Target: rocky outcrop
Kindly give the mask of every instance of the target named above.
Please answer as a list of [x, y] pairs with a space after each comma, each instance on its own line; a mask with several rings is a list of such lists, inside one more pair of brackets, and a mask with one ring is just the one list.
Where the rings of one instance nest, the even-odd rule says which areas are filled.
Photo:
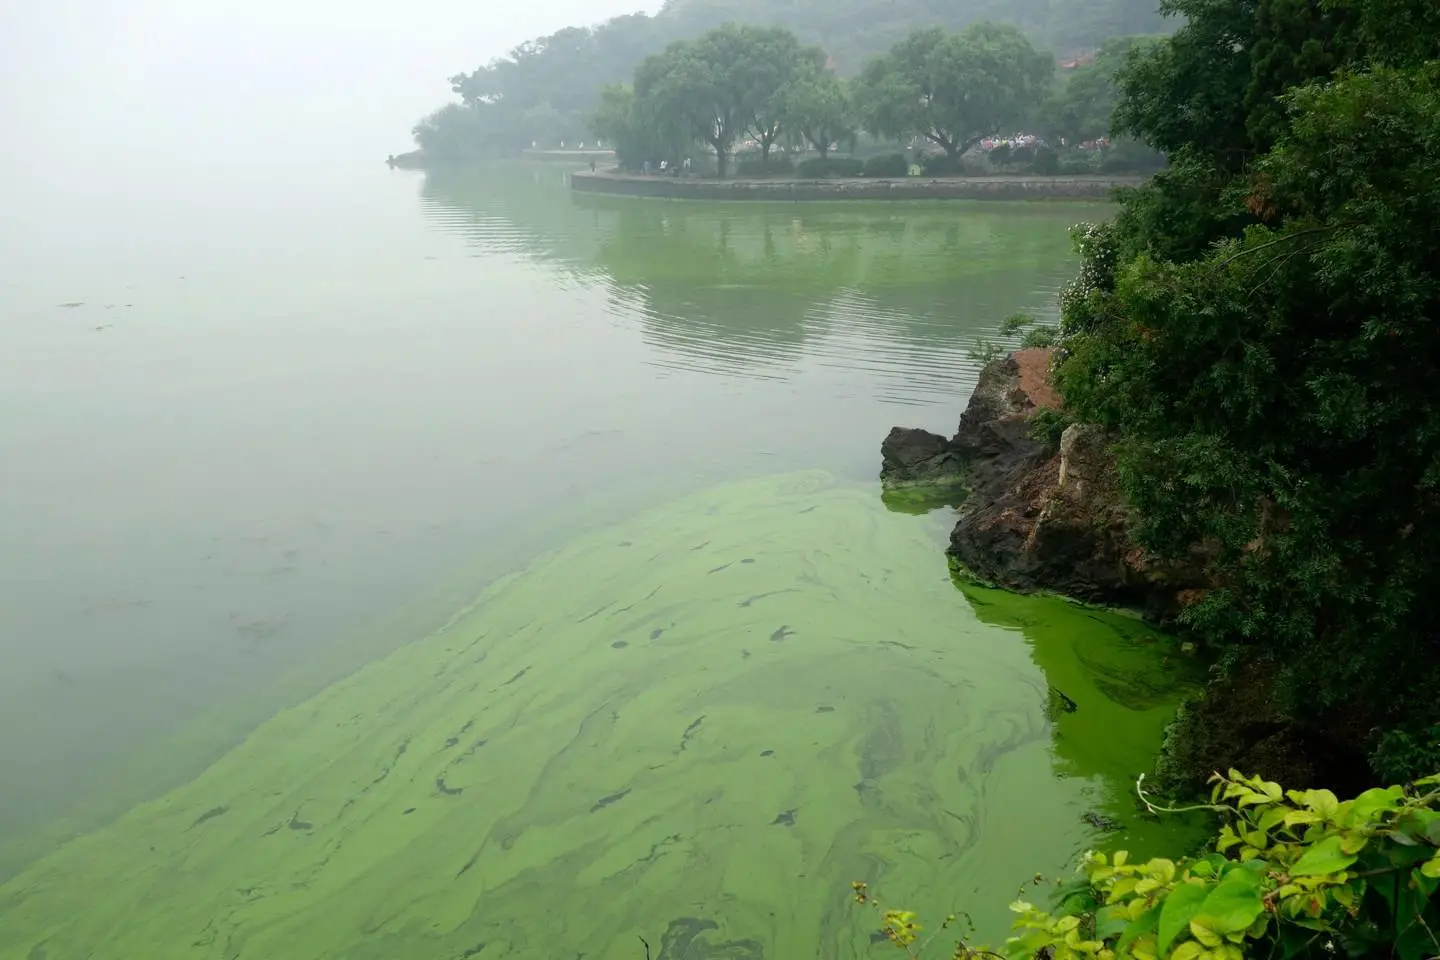
[[963, 461], [948, 438], [919, 429], [894, 427], [882, 443], [882, 476], [889, 488], [963, 486]]
[[897, 428], [886, 440], [882, 479], [888, 489], [939, 478], [968, 490], [949, 546], [959, 575], [1019, 591], [1051, 591], [1087, 601], [1138, 607], [1161, 619], [1174, 613], [1188, 589], [1200, 588], [1199, 565], [1163, 565], [1131, 545], [1128, 533], [1129, 514], [1122, 497], [1109, 437], [1096, 427], [1075, 424], [1065, 428], [1057, 447], [1033, 436], [1033, 419], [1039, 410], [1059, 410], [1060, 400], [1048, 378], [1051, 350], [1022, 350], [985, 366], [953, 439]]
[[[1035, 417], [1042, 409], [1060, 410], [1060, 402], [1048, 380], [1050, 351], [1021, 351], [985, 367], [953, 439], [896, 429], [887, 440], [886, 483], [944, 472], [968, 487], [949, 544], [956, 578], [1023, 591], [1048, 591], [1091, 602], [1137, 608], [1150, 620], [1164, 624], [1211, 589], [1206, 551], [1199, 546], [1179, 562], [1164, 562], [1133, 545], [1133, 517], [1123, 497], [1110, 436], [1095, 426], [1071, 424], [1054, 443], [1035, 439]], [[1348, 795], [1373, 784], [1364, 746], [1372, 738], [1376, 720], [1363, 706], [1294, 715], [1277, 694], [1276, 669], [1256, 649], [1235, 648], [1241, 657], [1212, 672], [1202, 693], [1188, 702], [1170, 727], [1152, 785], [1166, 795], [1185, 796], [1202, 792], [1211, 771], [1234, 768], [1263, 771], [1267, 777], [1299, 786], [1324, 785]]]

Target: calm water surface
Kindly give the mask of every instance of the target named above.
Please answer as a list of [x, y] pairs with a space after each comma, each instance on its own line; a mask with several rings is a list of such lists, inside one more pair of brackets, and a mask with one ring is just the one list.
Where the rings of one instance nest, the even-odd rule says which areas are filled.
[[643, 934], [664, 958], [858, 956], [870, 948], [843, 901], [847, 881], [863, 877], [934, 913], [965, 907], [996, 937], [1016, 884], [1098, 840], [1080, 813], [1109, 810], [1142, 845], [1153, 832], [1125, 799], [1131, 776], [1147, 763], [1175, 689], [1160, 678], [1164, 650], [1138, 626], [1055, 603], [955, 593], [940, 555], [946, 518], [890, 515], [877, 502], [878, 441], [895, 422], [951, 431], [977, 372], [966, 351], [1017, 309], [1048, 317], [1073, 268], [1065, 227], [1102, 209], [1014, 205], [711, 206], [570, 197], [560, 168], [515, 166], [427, 177], [373, 170], [260, 172], [219, 192], [180, 170], [150, 192], [66, 203], [31, 196], [4, 237], [8, 276], [0, 285], [0, 621], [0, 957], [620, 957], [633, 957]]

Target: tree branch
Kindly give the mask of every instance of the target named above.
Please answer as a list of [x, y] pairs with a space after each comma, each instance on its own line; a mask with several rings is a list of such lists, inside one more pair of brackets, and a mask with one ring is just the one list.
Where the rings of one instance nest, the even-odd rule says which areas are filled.
[[1218, 264], [1216, 268], [1224, 268], [1240, 258], [1276, 245], [1304, 236], [1332, 232], [1347, 226], [1354, 226], [1355, 222], [1343, 222], [1328, 226], [1311, 228], [1284, 235], [1256, 246], [1245, 249], [1235, 254]]
[[1201, 804], [1177, 808], [1159, 806], [1151, 802], [1143, 790], [1143, 782], [1146, 774], [1141, 773], [1135, 784], [1135, 788], [1138, 798], [1148, 811], [1153, 814], [1168, 813], [1176, 814], [1201, 810], [1209, 810], [1221, 812], [1229, 812], [1231, 808], [1225, 806], [1212, 804]]

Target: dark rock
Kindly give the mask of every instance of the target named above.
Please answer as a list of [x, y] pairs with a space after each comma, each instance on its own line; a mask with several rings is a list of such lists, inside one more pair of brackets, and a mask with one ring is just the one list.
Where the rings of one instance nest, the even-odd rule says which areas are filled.
[[962, 470], [963, 460], [948, 439], [921, 429], [895, 427], [882, 443], [882, 483], [888, 487], [919, 486], [963, 486]]
[[1049, 381], [1050, 349], [1021, 350], [985, 366], [952, 441], [919, 431], [894, 429], [883, 446], [887, 487], [921, 484], [929, 477], [950, 477], [969, 488], [950, 542], [957, 575], [979, 582], [1025, 591], [1046, 590], [1087, 601], [1141, 607], [1154, 616], [1166, 618], [1203, 586], [1203, 557], [1191, 564], [1161, 564], [1130, 545], [1128, 510], [1123, 498], [1108, 435], [1093, 426], [1073, 425], [1066, 429], [1056, 450], [1031, 436], [1031, 419], [1039, 409], [1059, 409], [1060, 399]]
[[1028, 452], [1037, 452], [1041, 445], [1029, 439], [1026, 430], [1014, 430], [1026, 418], [1040, 407], [1058, 408], [1060, 400], [1046, 378], [1052, 350], [1047, 349], [1021, 350], [987, 364], [981, 373], [966, 409], [962, 414], [959, 429], [953, 443], [967, 455], [996, 456], [1017, 453], [1016, 444]]

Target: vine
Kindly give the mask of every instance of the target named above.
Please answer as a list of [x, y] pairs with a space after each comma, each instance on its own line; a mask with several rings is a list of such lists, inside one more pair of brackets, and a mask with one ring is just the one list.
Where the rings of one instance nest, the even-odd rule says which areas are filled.
[[[1372, 789], [1343, 802], [1328, 790], [1284, 790], [1279, 784], [1233, 771], [1213, 776], [1209, 808], [1224, 818], [1212, 852], [1196, 857], [1131, 863], [1126, 852], [1085, 854], [1079, 869], [1088, 898], [1067, 898], [1066, 905], [1086, 904], [1057, 915], [1020, 898], [1009, 907], [1016, 915], [1013, 934], [999, 950], [972, 944], [961, 936], [950, 956], [959, 960], [1118, 960], [1243, 960], [1248, 957], [1284, 960], [1300, 957], [1393, 957], [1397, 960], [1433, 960], [1440, 950], [1440, 774], [1408, 785]], [[882, 932], [889, 941], [916, 959], [959, 920], [954, 914], [927, 937], [915, 912], [884, 909], [862, 881], [852, 885], [855, 901], [883, 911]], [[1154, 813], [1183, 812], [1155, 804], [1144, 792], [1143, 776], [1135, 786], [1142, 803]]]

